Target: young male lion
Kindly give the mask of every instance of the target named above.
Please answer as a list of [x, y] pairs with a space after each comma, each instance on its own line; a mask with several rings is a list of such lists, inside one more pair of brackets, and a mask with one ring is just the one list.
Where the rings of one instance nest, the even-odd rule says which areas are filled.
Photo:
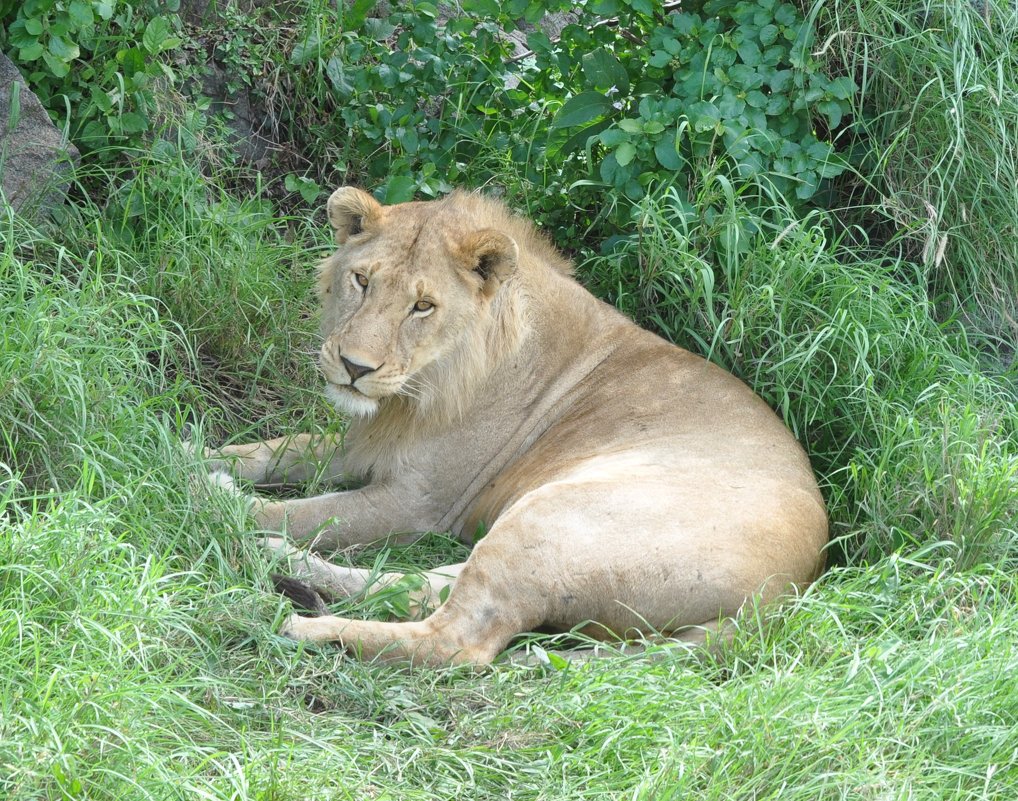
[[[431, 664], [489, 662], [518, 634], [540, 627], [628, 635], [651, 632], [696, 642], [754, 597], [765, 602], [810, 583], [822, 568], [827, 518], [808, 460], [786, 426], [743, 383], [722, 369], [646, 331], [588, 293], [571, 277], [569, 265], [531, 225], [485, 197], [459, 192], [441, 200], [384, 207], [359, 189], [340, 188], [328, 199], [328, 214], [340, 248], [319, 267], [318, 292], [323, 305], [321, 363], [329, 399], [354, 418], [343, 443], [299, 437], [224, 448], [214, 454], [217, 466], [256, 483], [300, 482], [321, 469], [340, 479], [365, 481], [361, 488], [302, 499], [252, 502], [259, 524], [319, 550], [339, 549], [405, 532], [448, 531], [469, 540], [482, 526], [488, 530], [465, 563], [430, 572], [413, 601], [420, 605], [452, 592], [430, 617], [403, 622], [361, 621], [331, 616], [290, 618], [283, 633], [298, 640], [340, 643], [366, 658], [379, 656]], [[366, 590], [372, 577], [307, 554], [291, 561], [297, 573], [329, 596]]]

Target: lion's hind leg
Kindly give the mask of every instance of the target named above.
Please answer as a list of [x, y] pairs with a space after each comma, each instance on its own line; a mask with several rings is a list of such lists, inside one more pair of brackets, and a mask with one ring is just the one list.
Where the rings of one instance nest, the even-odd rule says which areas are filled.
[[449, 594], [465, 563], [443, 566], [420, 574], [376, 571], [334, 564], [310, 552], [297, 548], [280, 537], [269, 537], [264, 540], [265, 545], [275, 556], [284, 558], [289, 566], [289, 576], [273, 576], [277, 589], [301, 607], [322, 614], [327, 612], [323, 607], [325, 601], [389, 592], [402, 595], [389, 607], [405, 613], [399, 616], [412, 620], [420, 619], [439, 606]]
[[407, 622], [382, 622], [358, 620], [333, 616], [315, 617], [292, 616], [284, 625], [281, 633], [293, 639], [316, 643], [336, 642], [362, 659], [411, 662], [416, 665], [487, 664], [503, 651], [513, 637], [540, 623], [540, 614], [526, 614], [515, 602], [512, 587], [506, 583], [506, 577], [474, 563], [473, 558], [465, 564], [452, 566], [460, 571], [448, 599], [432, 614], [423, 620]]
[[313, 617], [291, 616], [280, 631], [283, 635], [295, 640], [321, 644], [336, 643], [363, 660], [379, 659], [434, 667], [453, 664], [485, 665], [491, 662], [505, 647], [516, 631], [512, 626], [498, 625], [479, 626], [473, 618], [443, 606], [434, 614], [422, 621], [400, 622], [367, 621], [333, 616]]

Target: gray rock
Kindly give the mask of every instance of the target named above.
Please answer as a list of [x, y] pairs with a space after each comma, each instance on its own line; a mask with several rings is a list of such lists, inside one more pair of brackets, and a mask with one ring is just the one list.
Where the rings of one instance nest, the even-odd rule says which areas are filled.
[[222, 12], [229, 8], [242, 13], [249, 13], [260, 9], [271, 8], [283, 16], [287, 16], [298, 8], [297, 0], [181, 0], [179, 11], [180, 15], [187, 21], [194, 24], [211, 23], [220, 18]]
[[69, 177], [79, 158], [77, 148], [64, 141], [36, 96], [31, 92], [14, 64], [0, 52], [0, 179], [6, 201], [22, 214], [32, 214], [45, 211], [61, 202], [69, 184]]
[[274, 138], [275, 121], [271, 110], [246, 86], [231, 90], [228, 74], [225, 68], [213, 62], [206, 64], [206, 72], [201, 81], [201, 92], [210, 99], [210, 110], [214, 113], [228, 112], [226, 123], [229, 129], [230, 141], [234, 151], [242, 160], [262, 167], [266, 158], [279, 147]]

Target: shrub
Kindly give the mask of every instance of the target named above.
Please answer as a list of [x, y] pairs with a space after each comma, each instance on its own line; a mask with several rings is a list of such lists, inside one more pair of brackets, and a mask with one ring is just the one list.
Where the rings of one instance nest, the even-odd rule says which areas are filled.
[[[363, 7], [311, 15], [289, 53], [289, 121], [290, 128], [307, 132], [307, 152], [330, 163], [333, 174], [290, 179], [290, 188], [314, 197], [319, 182], [340, 180], [378, 186], [378, 194], [388, 202], [441, 194], [457, 184], [498, 184], [517, 197], [569, 248], [612, 236], [629, 221], [629, 201], [641, 198], [651, 185], [677, 185], [688, 195], [699, 169], [720, 163], [735, 180], [764, 183], [800, 203], [813, 198], [824, 180], [842, 173], [847, 164], [833, 152], [832, 135], [850, 111], [855, 85], [850, 77], [828, 78], [812, 56], [813, 30], [793, 5], [767, 0], [761, 4], [716, 0], [697, 10], [660, 16], [647, 3], [610, 0], [583, 5], [474, 1], [462, 4], [465, 16], [444, 20], [431, 2], [407, 2], [380, 20], [365, 17]], [[570, 11], [574, 17], [553, 39], [532, 26], [550, 11]], [[512, 55], [503, 33], [524, 25], [529, 53]], [[604, 189], [612, 189], [621, 202], [605, 205]]]
[[157, 114], [156, 83], [174, 80], [174, 74], [163, 55], [180, 45], [177, 15], [157, 13], [161, 4], [153, 0], [68, 0], [26, 0], [22, 3], [0, 0], [0, 46], [26, 75], [27, 82], [53, 117], [67, 123], [72, 140], [83, 150], [105, 152], [112, 157], [107, 147], [137, 144], [152, 127]]
[[[555, 44], [533, 35], [534, 69], [527, 79], [551, 92], [559, 81], [572, 93], [558, 111], [550, 128], [570, 133], [554, 152], [565, 155], [584, 148], [603, 184], [636, 201], [645, 194], [647, 186], [676, 183], [688, 192], [699, 167], [722, 160], [731, 175], [743, 179], [764, 180], [785, 197], [806, 201], [815, 195], [823, 179], [839, 175], [847, 165], [834, 155], [829, 132], [839, 128], [856, 88], [850, 77], [828, 78], [811, 54], [813, 30], [794, 5], [771, 0], [756, 2], [717, 0], [703, 4], [702, 13], [687, 11], [668, 14], [663, 25], [639, 3], [617, 1], [594, 4], [602, 19], [581, 16], [579, 24], [566, 26]], [[618, 26], [599, 25], [610, 15], [618, 15]]]

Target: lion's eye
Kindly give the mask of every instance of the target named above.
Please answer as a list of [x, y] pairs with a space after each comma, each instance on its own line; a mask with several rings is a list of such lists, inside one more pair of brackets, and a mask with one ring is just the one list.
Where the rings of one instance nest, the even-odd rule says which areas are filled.
[[366, 288], [369, 282], [367, 276], [361, 273], [355, 273], [354, 276], [356, 283], [362, 288]]
[[424, 300], [419, 300], [414, 304], [413, 309], [416, 312], [421, 313], [426, 312], [434, 308], [434, 304], [428, 301]]

